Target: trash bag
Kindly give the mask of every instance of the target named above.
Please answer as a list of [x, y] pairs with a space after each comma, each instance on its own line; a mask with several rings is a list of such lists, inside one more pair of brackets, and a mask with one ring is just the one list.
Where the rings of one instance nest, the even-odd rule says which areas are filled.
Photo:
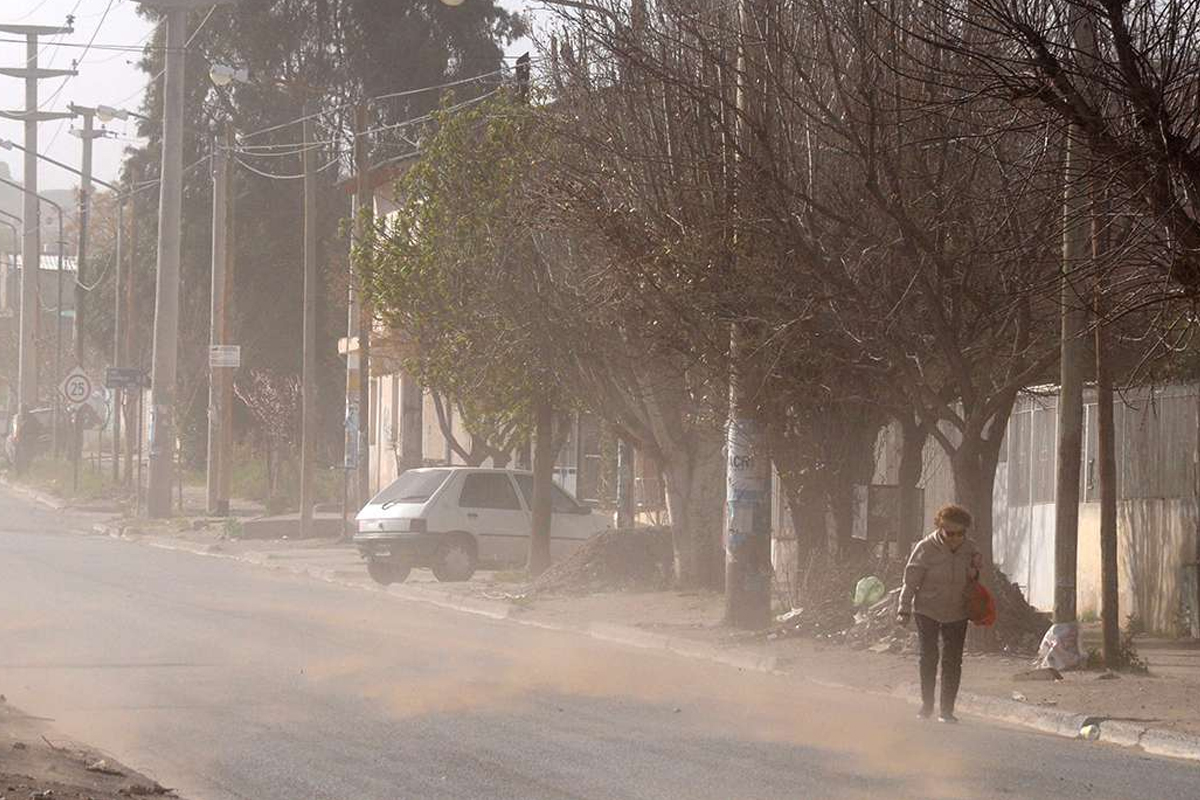
[[1051, 626], [1042, 639], [1035, 664], [1040, 668], [1050, 668], [1058, 670], [1070, 670], [1080, 666], [1086, 661], [1080, 649], [1079, 624], [1074, 622], [1058, 623]]
[[867, 576], [857, 582], [854, 593], [854, 605], [861, 608], [870, 606], [882, 599], [886, 591], [884, 583], [878, 578], [874, 576]]
[[978, 581], [974, 581], [966, 588], [966, 594], [968, 617], [973, 624], [982, 627], [989, 627], [995, 623], [997, 615], [996, 603], [993, 597], [983, 584]]

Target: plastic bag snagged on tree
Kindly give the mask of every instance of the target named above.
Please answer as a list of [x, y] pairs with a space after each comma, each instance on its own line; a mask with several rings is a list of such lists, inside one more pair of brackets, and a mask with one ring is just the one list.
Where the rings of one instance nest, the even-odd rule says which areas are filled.
[[1051, 668], [1059, 670], [1069, 670], [1080, 666], [1085, 660], [1080, 650], [1079, 625], [1074, 622], [1053, 624], [1043, 637], [1035, 665], [1040, 668]]
[[878, 578], [874, 576], [867, 576], [857, 582], [854, 593], [854, 605], [861, 608], [870, 606], [882, 599], [886, 591], [884, 583]]

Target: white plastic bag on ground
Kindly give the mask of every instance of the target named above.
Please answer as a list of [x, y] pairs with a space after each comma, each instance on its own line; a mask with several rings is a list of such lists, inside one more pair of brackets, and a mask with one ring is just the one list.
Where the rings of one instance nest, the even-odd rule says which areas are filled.
[[1035, 664], [1040, 668], [1051, 668], [1059, 670], [1069, 670], [1081, 666], [1085, 661], [1085, 657], [1081, 650], [1078, 622], [1053, 624], [1043, 637]]
[[858, 581], [855, 588], [853, 601], [855, 606], [863, 608], [873, 605], [883, 597], [886, 591], [884, 583], [878, 578], [874, 576], [867, 576]]

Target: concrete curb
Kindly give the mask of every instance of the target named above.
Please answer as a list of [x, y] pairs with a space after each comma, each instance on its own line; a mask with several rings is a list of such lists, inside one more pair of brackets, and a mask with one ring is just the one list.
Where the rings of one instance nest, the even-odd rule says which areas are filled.
[[[823, 687], [896, 698], [915, 704], [920, 702], [919, 688], [910, 683], [886, 692], [805, 677], [782, 668], [777, 657], [743, 648], [724, 648], [707, 642], [652, 632], [635, 626], [600, 622], [577, 626], [520, 619], [520, 607], [508, 602], [459, 597], [452, 592], [396, 583], [381, 590], [397, 599], [425, 603], [451, 610], [541, 629], [578, 634], [609, 643], [661, 651], [753, 672], [792, 676]], [[1035, 706], [1006, 698], [962, 692], [957, 705], [965, 713], [993, 721], [1016, 725], [1067, 738], [1080, 738], [1082, 727], [1092, 723], [1100, 727], [1099, 741], [1128, 748], [1139, 748], [1147, 754], [1200, 761], [1200, 737], [1152, 728], [1121, 720], [1108, 720], [1097, 716]], [[94, 526], [95, 532], [130, 542], [211, 557], [224, 558], [354, 588], [376, 590], [375, 586], [344, 578], [344, 571], [276, 562], [257, 552], [234, 554], [210, 551], [200, 545], [148, 536], [128, 536], [120, 526], [102, 522]]]
[[459, 597], [453, 593], [428, 588], [397, 584], [384, 588], [346, 578], [343, 570], [324, 568], [312, 565], [296, 565], [274, 560], [259, 552], [229, 553], [210, 550], [205, 546], [183, 541], [163, 538], [150, 534], [130, 535], [120, 526], [109, 523], [101, 523], [92, 527], [96, 532], [125, 541], [144, 544], [162, 549], [186, 552], [197, 555], [227, 559], [349, 587], [379, 590], [404, 600], [427, 603], [452, 610], [497, 619], [508, 619], [515, 607], [511, 603]]
[[656, 633], [632, 626], [596, 622], [587, 626], [586, 631], [593, 639], [646, 649], [663, 650], [680, 656], [718, 663], [748, 671], [767, 673], [777, 673], [777, 656], [762, 654], [740, 648], [724, 648], [706, 642]]
[[0, 476], [0, 485], [14, 493], [28, 498], [39, 504], [57, 511], [68, 509], [70, 505], [62, 500], [53, 496], [28, 487], [22, 484], [13, 482]]

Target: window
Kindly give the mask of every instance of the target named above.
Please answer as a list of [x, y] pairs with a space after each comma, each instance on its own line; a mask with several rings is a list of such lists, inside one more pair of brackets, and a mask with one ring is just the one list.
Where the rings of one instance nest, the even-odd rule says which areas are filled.
[[[574, 500], [558, 485], [554, 483], [552, 495], [552, 513], [579, 513], [581, 506]], [[533, 480], [532, 475], [515, 475], [514, 477], [521, 491], [522, 496], [527, 506], [532, 510]]]
[[411, 470], [403, 473], [385, 489], [370, 501], [375, 504], [394, 503], [424, 503], [441, 487], [449, 473], [445, 470]]
[[520, 510], [520, 505], [507, 473], [473, 473], [466, 476], [460, 496], [459, 506], [465, 508], [509, 510]]

